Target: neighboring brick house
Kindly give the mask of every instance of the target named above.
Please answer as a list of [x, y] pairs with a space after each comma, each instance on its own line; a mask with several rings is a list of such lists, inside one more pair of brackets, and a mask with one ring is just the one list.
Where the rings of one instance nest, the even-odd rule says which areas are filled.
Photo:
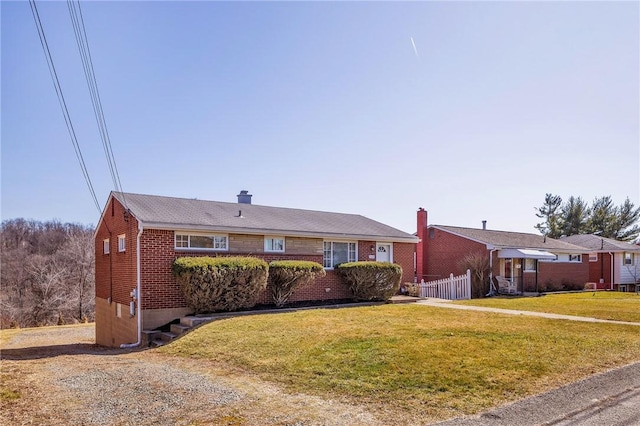
[[[350, 261], [379, 260], [397, 263], [403, 267], [403, 281], [413, 281], [416, 237], [386, 225], [359, 215], [253, 205], [247, 190], [238, 194], [238, 203], [219, 202], [124, 193], [111, 193], [95, 232], [96, 268], [96, 343], [106, 346], [135, 345], [141, 341], [142, 330], [153, 329], [192, 312], [187, 306], [170, 268], [175, 258], [183, 256], [229, 255], [254, 256], [270, 261], [280, 259], [310, 260], [324, 265], [328, 275], [295, 293], [290, 302], [347, 299], [354, 296], [332, 269], [335, 264]], [[259, 303], [272, 304], [269, 292], [264, 290]]]
[[501, 276], [516, 284], [519, 291], [538, 291], [543, 288], [581, 287], [589, 281], [588, 250], [569, 243], [534, 234], [488, 230], [485, 222], [482, 229], [434, 225], [427, 225], [427, 211], [421, 208], [417, 213], [417, 235], [420, 240], [417, 246], [417, 279], [427, 281], [439, 279], [454, 274], [463, 274], [466, 268], [461, 264], [466, 255], [476, 253], [487, 256], [490, 264], [490, 277]]
[[598, 289], [630, 291], [636, 290], [636, 284], [640, 290], [640, 247], [633, 244], [602, 237], [592, 234], [585, 234], [561, 237], [561, 240], [583, 247], [589, 252], [589, 281], [597, 284]]

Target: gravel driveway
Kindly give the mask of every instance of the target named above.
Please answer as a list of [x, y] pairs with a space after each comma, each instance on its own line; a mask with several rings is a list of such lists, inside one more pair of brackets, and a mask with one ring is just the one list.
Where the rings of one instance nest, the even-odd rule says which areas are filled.
[[20, 398], [2, 397], [0, 409], [0, 425], [44, 424], [55, 425], [246, 425], [262, 424], [283, 425], [371, 425], [383, 424], [363, 408], [310, 396], [287, 394], [275, 386], [238, 372], [220, 371], [215, 365], [185, 359], [169, 358], [152, 350], [136, 351], [100, 348], [93, 344], [94, 327], [81, 326], [35, 329], [22, 332], [3, 345], [1, 367], [2, 389], [18, 393]]

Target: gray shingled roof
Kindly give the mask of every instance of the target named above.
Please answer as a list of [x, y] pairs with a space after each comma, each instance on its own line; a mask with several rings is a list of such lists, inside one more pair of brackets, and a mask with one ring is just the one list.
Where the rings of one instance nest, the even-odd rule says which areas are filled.
[[[360, 215], [245, 204], [126, 193], [123, 194], [112, 192], [113, 196], [128, 207], [132, 214], [147, 228], [213, 231], [256, 234], [345, 238], [365, 240], [369, 239], [400, 242], [418, 242], [417, 238], [407, 233]], [[241, 210], [242, 216], [238, 217]]]
[[563, 241], [557, 240], [540, 235], [525, 233], [489, 230], [448, 226], [432, 225], [432, 226], [463, 237], [483, 243], [491, 245], [497, 248], [512, 248], [529, 249], [552, 250], [567, 252], [585, 252], [585, 248]]
[[625, 242], [619, 241], [613, 239], [601, 237], [593, 234], [583, 234], [581, 235], [574, 235], [565, 237], [561, 237], [562, 240], [588, 249], [595, 252], [603, 251], [604, 252], [618, 252], [622, 251], [631, 252], [640, 252], [640, 246]]

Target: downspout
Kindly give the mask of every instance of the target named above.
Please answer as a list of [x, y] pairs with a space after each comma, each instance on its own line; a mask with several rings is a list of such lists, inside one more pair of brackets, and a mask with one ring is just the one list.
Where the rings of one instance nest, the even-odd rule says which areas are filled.
[[137, 333], [138, 335], [137, 342], [129, 344], [121, 344], [119, 348], [131, 348], [136, 347], [140, 345], [142, 340], [142, 332], [141, 289], [141, 274], [140, 267], [141, 263], [140, 256], [140, 237], [143, 231], [143, 226], [138, 220], [138, 230], [136, 244], [136, 282], [136, 293], [137, 315]]
[[110, 306], [111, 305], [113, 298], [113, 264], [112, 259], [113, 261], [113, 256], [111, 253], [111, 248], [112, 234], [111, 230], [110, 230], [107, 225], [107, 229], [109, 233], [109, 278], [110, 286], [108, 302]]
[[614, 265], [615, 256], [613, 252], [609, 252], [609, 254], [611, 258], [611, 277], [610, 290], [613, 290], [614, 279], [615, 275], [615, 263]]
[[488, 249], [490, 249], [489, 260], [489, 270], [490, 268], [489, 275], [490, 287], [489, 292], [486, 296], [486, 297], [490, 297], [495, 295], [497, 293], [494, 291], [493, 276], [493, 253], [499, 249], [489, 246]]

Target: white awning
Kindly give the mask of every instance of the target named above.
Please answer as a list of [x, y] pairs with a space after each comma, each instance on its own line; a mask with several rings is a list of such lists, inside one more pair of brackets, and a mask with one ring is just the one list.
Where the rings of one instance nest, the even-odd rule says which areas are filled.
[[498, 253], [498, 258], [523, 258], [545, 260], [553, 260], [557, 258], [555, 254], [545, 251], [529, 249], [501, 249]]

